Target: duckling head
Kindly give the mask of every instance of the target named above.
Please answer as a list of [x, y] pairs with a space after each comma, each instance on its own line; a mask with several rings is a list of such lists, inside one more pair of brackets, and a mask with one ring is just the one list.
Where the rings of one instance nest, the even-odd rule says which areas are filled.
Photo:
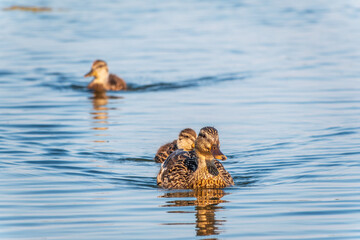
[[197, 136], [196, 132], [193, 129], [189, 128], [185, 128], [187, 129], [183, 129], [179, 134], [177, 142], [177, 146], [179, 149], [183, 149], [186, 151], [190, 151], [194, 149], [195, 145], [195, 140]]
[[205, 127], [200, 130], [200, 131], [198, 136], [195, 141], [195, 150], [198, 154], [198, 155], [202, 156], [207, 160], [217, 159], [222, 160], [226, 160], [227, 158], [220, 150], [220, 144], [219, 140], [218, 131], [213, 127]]
[[93, 76], [96, 78], [94, 79], [105, 80], [108, 78], [109, 74], [108, 67], [106, 62], [102, 60], [95, 60], [92, 65], [92, 67], [90, 71], [86, 74], [85, 73], [84, 77], [89, 77]]

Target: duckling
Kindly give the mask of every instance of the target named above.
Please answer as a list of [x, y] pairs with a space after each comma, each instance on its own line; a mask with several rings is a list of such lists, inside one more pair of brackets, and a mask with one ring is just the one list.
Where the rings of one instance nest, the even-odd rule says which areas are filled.
[[196, 132], [192, 129], [191, 128], [187, 128], [182, 130], [179, 134], [178, 139], [164, 145], [159, 148], [154, 158], [154, 160], [158, 163], [163, 163], [170, 154], [175, 151], [179, 149], [182, 149], [186, 151], [190, 151], [193, 150], [194, 146], [195, 143], [194, 143], [197, 136]]
[[162, 187], [168, 189], [186, 189], [209, 188], [221, 188], [234, 185], [233, 179], [223, 166], [217, 159], [222, 160], [226, 160], [227, 158], [220, 150], [220, 146], [218, 132], [214, 127], [203, 127], [200, 131], [198, 136], [195, 141], [195, 150], [189, 151], [177, 150], [170, 155], [162, 165], [159, 173], [157, 177], [157, 184]]
[[115, 91], [122, 90], [126, 90], [127, 86], [125, 81], [121, 78], [113, 74], [109, 74], [108, 67], [106, 62], [101, 60], [95, 60], [92, 65], [92, 66], [91, 70], [83, 77], [89, 77], [94, 76], [94, 79], [92, 81], [88, 86], [89, 89], [92, 89], [98, 92], [101, 92], [110, 90]]

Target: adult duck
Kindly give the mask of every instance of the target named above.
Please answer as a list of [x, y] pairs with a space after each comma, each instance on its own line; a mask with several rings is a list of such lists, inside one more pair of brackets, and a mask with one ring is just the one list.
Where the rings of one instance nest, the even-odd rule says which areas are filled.
[[222, 160], [226, 160], [227, 158], [220, 150], [220, 145], [218, 131], [212, 127], [203, 127], [200, 131], [198, 136], [195, 141], [195, 149], [189, 152], [181, 150], [177, 150], [170, 155], [162, 165], [159, 173], [157, 177], [157, 184], [162, 187], [168, 189], [180, 189], [213, 188], [221, 188], [234, 185], [233, 179], [223, 166], [217, 159]]

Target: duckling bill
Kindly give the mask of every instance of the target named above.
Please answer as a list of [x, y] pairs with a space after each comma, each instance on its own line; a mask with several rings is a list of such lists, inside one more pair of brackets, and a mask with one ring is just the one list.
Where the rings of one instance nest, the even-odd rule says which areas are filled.
[[163, 163], [170, 154], [175, 151], [179, 149], [182, 149], [186, 151], [190, 151], [194, 149], [195, 140], [197, 136], [196, 132], [192, 129], [191, 128], [187, 128], [182, 130], [179, 134], [178, 139], [164, 145], [159, 148], [154, 158], [155, 162], [159, 163]]
[[93, 76], [95, 78], [88, 84], [88, 89], [91, 89], [97, 92], [109, 91], [109, 90], [113, 91], [126, 90], [127, 88], [126, 82], [121, 78], [113, 74], [109, 73], [108, 67], [106, 62], [102, 60], [95, 60], [92, 65], [91, 69], [88, 73], [83, 76], [85, 77], [89, 77]]
[[157, 184], [162, 187], [168, 189], [186, 189], [209, 188], [221, 188], [234, 185], [233, 179], [218, 160], [227, 160], [226, 156], [220, 151], [220, 144], [217, 130], [212, 127], [203, 127], [200, 131], [198, 136], [195, 141], [195, 149], [191, 151], [177, 150], [168, 157], [162, 165], [159, 173], [157, 177]]

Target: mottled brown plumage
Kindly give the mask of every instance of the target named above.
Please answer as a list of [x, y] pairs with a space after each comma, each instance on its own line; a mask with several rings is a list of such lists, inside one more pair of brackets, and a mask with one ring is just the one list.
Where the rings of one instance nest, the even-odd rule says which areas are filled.
[[109, 91], [109, 90], [113, 91], [126, 90], [127, 86], [125, 81], [121, 78], [113, 74], [109, 74], [108, 68], [106, 62], [101, 60], [97, 60], [93, 62], [92, 67], [89, 73], [86, 74], [85, 77], [89, 77], [94, 76], [94, 79], [89, 83], [88, 88], [93, 90], [97, 92]]
[[154, 160], [158, 163], [163, 163], [171, 153], [178, 149], [183, 149], [186, 151], [191, 151], [194, 147], [194, 143], [197, 136], [195, 131], [191, 128], [187, 128], [182, 130], [179, 134], [178, 139], [164, 145], [159, 148], [154, 158]]
[[235, 184], [231, 176], [217, 159], [225, 160], [226, 156], [222, 154], [219, 148], [219, 142], [218, 133], [216, 129], [212, 127], [205, 127], [200, 130], [200, 132], [195, 142], [195, 149], [192, 151], [177, 150], [170, 155], [162, 165], [159, 173], [157, 177], [157, 182], [159, 186], [168, 189], [184, 189], [189, 188], [193, 189], [200, 188], [221, 188], [233, 185]]

